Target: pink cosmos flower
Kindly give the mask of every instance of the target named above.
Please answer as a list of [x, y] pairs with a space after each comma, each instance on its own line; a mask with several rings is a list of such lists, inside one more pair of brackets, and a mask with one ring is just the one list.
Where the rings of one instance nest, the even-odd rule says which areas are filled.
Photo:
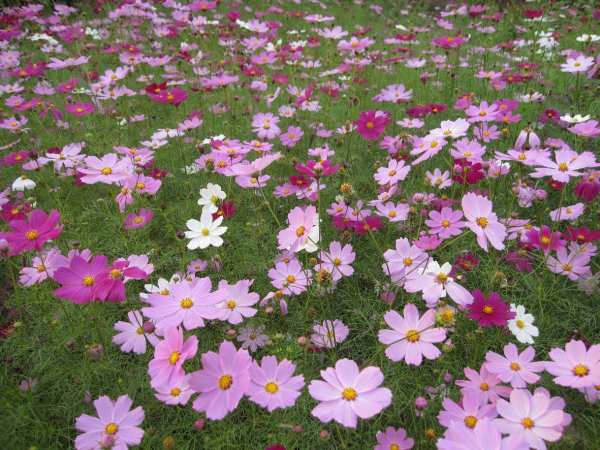
[[386, 217], [391, 223], [403, 221], [407, 219], [410, 211], [410, 205], [403, 203], [397, 203], [389, 202], [385, 203], [381, 201], [377, 201], [375, 205], [377, 210], [376, 214], [382, 217]]
[[561, 71], [563, 72], [572, 73], [585, 72], [591, 68], [594, 64], [594, 58], [583, 55], [579, 55], [574, 58], [567, 58], [566, 62], [561, 65]]
[[169, 293], [166, 297], [159, 294], [151, 294], [144, 300], [152, 305], [142, 309], [143, 314], [154, 321], [159, 331], [183, 325], [187, 331], [204, 326], [204, 320], [211, 320], [220, 318], [224, 312], [215, 306], [222, 300], [211, 295], [212, 286], [210, 278], [204, 277], [196, 278], [191, 281], [185, 279], [171, 285]]
[[444, 239], [461, 234], [462, 230], [465, 226], [465, 222], [461, 220], [463, 217], [462, 211], [456, 211], [448, 207], [443, 207], [439, 212], [434, 210], [430, 211], [429, 215], [429, 219], [425, 221], [425, 222], [430, 229], [429, 233], [438, 235], [440, 238]]
[[273, 139], [278, 136], [282, 132], [278, 126], [279, 118], [271, 113], [259, 113], [253, 116], [252, 123], [253, 131], [256, 133], [259, 139], [265, 139], [269, 140]]
[[133, 167], [129, 158], [119, 159], [118, 154], [110, 153], [99, 158], [95, 156], [89, 156], [85, 158], [85, 162], [86, 166], [77, 170], [82, 174], [81, 181], [86, 184], [104, 183], [109, 184], [115, 184], [129, 177], [133, 171]]
[[140, 280], [147, 278], [148, 274], [143, 270], [137, 267], [130, 265], [128, 260], [121, 259], [116, 261], [104, 272], [97, 277], [96, 283], [97, 291], [96, 289], [97, 300], [104, 301], [121, 302], [125, 300], [126, 296], [124, 283], [131, 279]]
[[477, 321], [478, 324], [483, 327], [496, 326], [501, 327], [506, 326], [509, 320], [515, 318], [515, 313], [510, 310], [509, 305], [505, 303], [499, 294], [495, 292], [491, 292], [487, 298], [478, 288], [472, 292], [474, 300], [469, 306], [469, 318]]
[[427, 303], [428, 307], [434, 307], [440, 299], [449, 296], [453, 301], [462, 306], [466, 306], [472, 303], [473, 297], [471, 293], [455, 281], [454, 277], [451, 276], [452, 266], [446, 262], [442, 266], [436, 261], [430, 259], [426, 267], [417, 270], [417, 275], [407, 280], [404, 285], [404, 289], [408, 292], [413, 293], [421, 291], [423, 298]]
[[410, 241], [406, 238], [401, 238], [396, 240], [395, 245], [395, 249], [390, 249], [384, 252], [384, 258], [386, 262], [383, 265], [383, 269], [386, 274], [390, 276], [393, 282], [402, 286], [406, 280], [415, 278], [420, 275], [420, 270], [427, 266], [428, 256], [425, 252], [415, 245], [411, 245]]
[[481, 419], [493, 419], [497, 417], [496, 408], [494, 404], [488, 404], [483, 402], [478, 392], [474, 391], [468, 391], [463, 396], [459, 405], [446, 396], [442, 403], [443, 408], [438, 415], [438, 419], [441, 425], [445, 427], [449, 427], [456, 423], [462, 423], [468, 428], [473, 429]]
[[481, 122], [487, 122], [496, 120], [496, 116], [498, 112], [498, 106], [494, 104], [489, 105], [486, 101], [482, 101], [479, 106], [472, 105], [467, 108], [465, 112], [469, 116], [467, 120], [472, 123]]
[[155, 397], [160, 401], [168, 405], [185, 405], [194, 393], [189, 384], [189, 382], [191, 375], [186, 375], [182, 373], [178, 373], [165, 384], [155, 387]]
[[145, 227], [152, 219], [154, 215], [152, 211], [146, 208], [142, 208], [138, 211], [140, 212], [128, 214], [124, 221], [124, 228], [127, 230], [141, 228]]
[[88, 103], [76, 102], [77, 103], [69, 104], [65, 104], [65, 110], [69, 113], [77, 117], [80, 117], [88, 115], [94, 112], [95, 109], [92, 103]]
[[384, 378], [380, 368], [370, 366], [360, 371], [357, 364], [353, 361], [348, 359], [341, 359], [336, 362], [335, 368], [330, 367], [320, 372], [324, 381], [314, 379], [309, 386], [309, 394], [320, 403], [310, 413], [326, 424], [333, 420], [346, 427], [356, 428], [357, 418], [368, 419], [376, 415], [391, 404], [392, 394], [389, 389], [379, 387], [383, 382]]
[[561, 238], [561, 232], [553, 232], [547, 225], [542, 225], [542, 228], [528, 230], [525, 235], [527, 240], [527, 243], [535, 248], [542, 250], [546, 254], [553, 250], [557, 250], [564, 247], [565, 243]]
[[583, 388], [593, 386], [600, 385], [600, 344], [593, 345], [587, 348], [584, 342], [577, 340], [572, 340], [565, 345], [565, 350], [558, 348], [554, 348], [548, 353], [552, 361], [545, 362], [545, 367], [548, 372], [555, 376], [554, 381], [558, 385], [575, 388]]
[[567, 221], [574, 222], [584, 213], [585, 209], [585, 205], [582, 203], [577, 203], [572, 205], [555, 209], [549, 213], [550, 218], [555, 222], [563, 221]]
[[384, 316], [385, 323], [392, 328], [379, 330], [378, 338], [381, 343], [388, 346], [385, 351], [386, 357], [396, 362], [404, 359], [407, 364], [420, 365], [424, 357], [431, 360], [438, 358], [441, 354], [440, 350], [433, 344], [446, 340], [446, 330], [442, 328], [433, 328], [435, 321], [435, 310], [429, 309], [421, 318], [416, 306], [410, 303], [404, 306], [403, 317], [394, 310], [388, 311]]
[[287, 262], [282, 261], [277, 263], [274, 268], [269, 270], [268, 275], [271, 280], [274, 287], [282, 290], [285, 295], [298, 295], [305, 291], [310, 283], [311, 270], [304, 271], [298, 260], [294, 258]]
[[503, 439], [500, 431], [494, 420], [484, 419], [478, 421], [478, 424], [472, 429], [463, 424], [457, 423], [453, 424], [437, 442], [437, 450], [529, 450], [529, 446], [518, 436], [510, 436]]
[[41, 250], [42, 246], [48, 241], [56, 238], [62, 233], [63, 225], [56, 226], [60, 219], [60, 214], [57, 210], [53, 210], [48, 214], [39, 208], [32, 211], [27, 219], [19, 219], [10, 221], [9, 224], [11, 231], [7, 232], [0, 232], [0, 239], [4, 239], [8, 242], [10, 256], [17, 255], [30, 250]]
[[457, 380], [456, 385], [460, 386], [463, 396], [470, 391], [476, 392], [479, 396], [482, 402], [489, 403], [487, 402], [494, 403], [501, 397], [508, 397], [511, 391], [511, 388], [501, 384], [502, 382], [496, 375], [489, 372], [484, 363], [479, 372], [467, 367], [463, 369], [467, 380]]
[[147, 332], [144, 328], [144, 319], [139, 311], [130, 311], [128, 314], [129, 322], [119, 321], [115, 323], [114, 328], [118, 333], [112, 338], [112, 342], [120, 347], [122, 352], [132, 352], [138, 354], [142, 354], [146, 353], [147, 346], [147, 342], [154, 346], [161, 340], [152, 332]]
[[577, 124], [567, 129], [572, 133], [579, 136], [587, 138], [596, 138], [600, 136], [600, 129], [599, 122], [595, 120], [590, 120], [585, 122]]
[[36, 256], [32, 259], [32, 263], [31, 267], [23, 267], [20, 272], [19, 283], [26, 287], [30, 287], [47, 279], [48, 277], [53, 278], [55, 271], [60, 267], [67, 266], [69, 262], [67, 258], [63, 256], [57, 248], [53, 248], [49, 250], [42, 252], [40, 256]]
[[298, 248], [304, 246], [309, 238], [309, 235], [314, 225], [315, 219], [317, 216], [317, 212], [315, 207], [311, 205], [305, 208], [300, 207], [296, 207], [291, 210], [288, 215], [288, 227], [282, 230], [278, 234], [279, 250], [286, 250], [294, 247]]
[[393, 185], [398, 183], [399, 181], [403, 181], [407, 176], [411, 169], [411, 165], [406, 165], [404, 160], [397, 161], [399, 160], [391, 159], [387, 167], [380, 167], [374, 175], [374, 179], [382, 186], [390, 184]]
[[94, 450], [106, 448], [112, 448], [116, 450], [125, 450], [130, 446], [135, 446], [140, 444], [144, 434], [144, 430], [138, 427], [144, 421], [144, 409], [140, 406], [131, 410], [133, 402], [128, 395], [122, 395], [114, 403], [108, 396], [102, 396], [95, 400], [93, 404], [99, 417], [95, 417], [84, 414], [78, 417], [75, 424], [76, 429], [82, 433], [75, 439], [75, 449], [80, 450]]
[[152, 93], [148, 93], [148, 96], [154, 101], [158, 103], [167, 104], [171, 104], [175, 106], [179, 105], [187, 99], [188, 95], [186, 91], [176, 87], [170, 88], [172, 89], [166, 90], [166, 89], [157, 94]]
[[590, 265], [591, 257], [589, 253], [581, 251], [581, 247], [570, 245], [568, 251], [566, 247], [558, 249], [555, 256], [548, 256], [545, 263], [551, 272], [567, 276], [570, 280], [575, 281], [588, 277], [592, 274]]
[[234, 284], [230, 284], [225, 280], [221, 280], [216, 291], [211, 294], [211, 300], [219, 302], [215, 305], [221, 312], [220, 320], [227, 321], [231, 324], [239, 324], [247, 317], [252, 317], [256, 314], [257, 310], [251, 307], [257, 303], [261, 299], [257, 293], [249, 292], [249, 288], [253, 284], [253, 280], [246, 280], [241, 280]]
[[504, 356], [491, 351], [486, 352], [486, 360], [485, 367], [488, 372], [497, 376], [505, 383], [510, 383], [513, 388], [523, 388], [530, 384], [538, 383], [540, 377], [537, 373], [542, 372], [545, 367], [544, 362], [534, 362], [535, 350], [531, 347], [527, 347], [520, 355], [515, 344], [509, 343], [504, 348]]
[[70, 261], [68, 266], [58, 268], [55, 272], [53, 277], [56, 282], [63, 285], [52, 293], [56, 296], [68, 300], [76, 304], [83, 304], [99, 299], [102, 293], [98, 292], [98, 285], [101, 275], [105, 273], [109, 270], [106, 257], [102, 255], [96, 255], [89, 262], [79, 256], [74, 256]]
[[440, 47], [444, 49], [451, 49], [456, 48], [460, 46], [466, 42], [466, 39], [460, 36], [441, 36], [433, 39], [432, 42], [433, 45]]
[[385, 431], [378, 431], [376, 435], [377, 443], [373, 450], [408, 450], [412, 449], [414, 445], [414, 441], [412, 438], [408, 437], [406, 431], [402, 428], [397, 429], [390, 426], [385, 429]]
[[290, 126], [286, 132], [279, 135], [279, 137], [283, 146], [290, 148], [294, 147], [302, 138], [304, 134], [301, 128], [293, 126]]
[[183, 365], [185, 361], [194, 357], [197, 351], [198, 345], [198, 340], [196, 336], [191, 336], [184, 341], [183, 331], [180, 327], [166, 330], [164, 339], [156, 344], [153, 359], [149, 362], [148, 373], [151, 378], [151, 385], [154, 387], [166, 384], [171, 380], [184, 374]]
[[478, 243], [483, 250], [488, 251], [488, 241], [496, 250], [503, 250], [504, 246], [503, 242], [506, 237], [506, 227], [499, 222], [496, 215], [492, 210], [492, 202], [486, 197], [469, 192], [463, 196], [461, 203], [463, 211], [468, 222], [466, 226], [476, 234]]
[[190, 383], [191, 388], [200, 394], [193, 403], [193, 408], [197, 411], [205, 412], [208, 418], [212, 420], [219, 420], [223, 418], [229, 413], [236, 409], [243, 396], [247, 394], [250, 387], [250, 369], [252, 360], [247, 350], [241, 349], [237, 350], [231, 342], [225, 341], [220, 344], [218, 354], [212, 351], [202, 354], [202, 369], [191, 374]]
[[529, 175], [534, 178], [540, 178], [550, 176], [553, 180], [564, 183], [568, 183], [571, 177], [579, 177], [583, 175], [582, 170], [598, 167], [600, 164], [596, 162], [596, 156], [591, 152], [587, 151], [580, 154], [570, 149], [562, 149], [554, 152], [554, 161], [547, 156], [539, 158], [535, 163], [537, 169]]
[[361, 112], [358, 120], [354, 122], [357, 127], [358, 132], [365, 140], [377, 140], [385, 130], [386, 126], [391, 122], [389, 112], [370, 110], [365, 112]]
[[561, 409], [552, 408], [550, 396], [543, 391], [536, 391], [533, 395], [526, 389], [515, 389], [511, 392], [509, 401], [499, 399], [496, 405], [497, 411], [502, 418], [497, 419], [495, 423], [501, 432], [520, 437], [525, 440], [530, 447], [537, 450], [545, 450], [546, 446], [544, 441], [555, 442], [561, 437], [564, 414]]
[[288, 408], [293, 406], [301, 393], [300, 391], [305, 384], [303, 375], [293, 376], [296, 365], [286, 359], [278, 363], [276, 356], [266, 356], [262, 358], [260, 365], [256, 362], [252, 362], [250, 369], [250, 374], [251, 384], [248, 390], [249, 399], [271, 412], [279, 408]]
[[333, 320], [335, 321], [327, 320], [323, 321], [322, 324], [317, 324], [313, 326], [313, 333], [311, 336], [311, 342], [318, 348], [334, 348], [336, 345], [345, 341], [349, 333], [348, 327], [340, 320]]
[[342, 247], [341, 243], [337, 241], [330, 242], [329, 252], [322, 251], [319, 257], [321, 262], [320, 266], [332, 274], [333, 281], [338, 281], [344, 276], [350, 277], [354, 272], [354, 270], [351, 265], [354, 262], [356, 255], [351, 245], [347, 244]]

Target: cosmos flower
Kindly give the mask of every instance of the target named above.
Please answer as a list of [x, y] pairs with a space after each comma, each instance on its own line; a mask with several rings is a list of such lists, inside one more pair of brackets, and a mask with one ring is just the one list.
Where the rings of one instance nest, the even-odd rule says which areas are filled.
[[186, 225], [189, 231], [185, 231], [185, 237], [191, 241], [187, 244], [187, 249], [194, 250], [199, 248], [204, 249], [210, 246], [220, 247], [223, 243], [223, 239], [220, 237], [227, 231], [228, 227], [220, 226], [223, 221], [223, 216], [213, 219], [212, 213], [210, 213], [208, 209], [203, 209], [200, 220], [193, 219], [187, 220]]
[[280, 408], [288, 408], [294, 405], [301, 393], [300, 391], [305, 384], [303, 375], [292, 376], [297, 366], [285, 358], [279, 364], [275, 356], [264, 356], [260, 363], [256, 362], [252, 362], [250, 369], [250, 375], [251, 383], [248, 390], [249, 399], [254, 402], [265, 408], [270, 412]]
[[6, 239], [12, 256], [33, 250], [40, 250], [45, 243], [58, 237], [61, 233], [63, 229], [63, 225], [57, 225], [60, 219], [60, 214], [57, 210], [53, 210], [48, 214], [39, 208], [32, 211], [27, 219], [19, 219], [10, 221], [9, 224], [11, 230], [7, 232], [0, 232], [0, 239]]
[[495, 326], [502, 327], [508, 324], [508, 320], [513, 319], [515, 315], [497, 292], [492, 292], [486, 297], [478, 288], [472, 292], [474, 300], [469, 306], [469, 313], [468, 317], [477, 321], [480, 326], [484, 327]]

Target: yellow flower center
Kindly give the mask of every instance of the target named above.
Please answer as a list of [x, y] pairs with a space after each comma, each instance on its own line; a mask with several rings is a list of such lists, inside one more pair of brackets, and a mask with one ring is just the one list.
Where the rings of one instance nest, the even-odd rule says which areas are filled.
[[355, 400], [357, 398], [358, 394], [356, 390], [350, 387], [348, 387], [344, 389], [342, 393], [342, 397], [344, 400], [351, 401]]
[[183, 309], [188, 309], [192, 307], [194, 303], [192, 299], [188, 297], [186, 297], [181, 300], [180, 305]]
[[108, 424], [107, 424], [105, 428], [105, 432], [109, 435], [113, 435], [117, 433], [119, 428], [118, 425], [112, 422]]
[[525, 417], [521, 422], [522, 426], [527, 429], [530, 429], [534, 427], [535, 423], [530, 417]]
[[485, 305], [483, 308], [483, 312], [486, 314], [492, 314], [494, 312], [494, 308], [493, 307], [489, 305]]
[[484, 382], [480, 384], [480, 389], [485, 392], [489, 390], [489, 384]]
[[236, 301], [233, 299], [231, 299], [226, 302], [227, 309], [234, 310], [237, 305]]
[[469, 428], [474, 428], [478, 421], [478, 419], [474, 416], [470, 415], [465, 417], [464, 420], [465, 425]]
[[83, 277], [83, 285], [88, 287], [93, 285], [95, 280], [94, 281], [94, 277], [90, 275], [88, 275]]
[[160, 295], [167, 296], [170, 294], [169, 290], [165, 288], [166, 289], [162, 289], [159, 293]]
[[415, 343], [419, 341], [420, 339], [420, 335], [418, 331], [414, 329], [409, 329], [406, 333], [406, 339], [411, 343]]
[[441, 283], [445, 283], [448, 279], [449, 278], [447, 274], [443, 273], [439, 273], [437, 276], [437, 280]]
[[389, 446], [389, 450], [400, 450], [400, 446], [398, 444], [394, 443], [393, 443]]
[[104, 175], [108, 175], [112, 174], [112, 168], [108, 167], [105, 167], [101, 169], [101, 174]]
[[388, 217], [393, 218], [395, 218], [397, 215], [396, 211], [392, 210], [388, 212]]
[[272, 382], [270, 382], [265, 385], [265, 391], [271, 394], [274, 394], [278, 392], [279, 391], [279, 387], [276, 383]]
[[36, 266], [36, 269], [38, 273], [41, 273], [45, 271], [46, 269], [44, 265], [42, 264], [40, 264]]
[[303, 236], [306, 230], [304, 226], [301, 226], [296, 229], [296, 236], [299, 237]]
[[413, 260], [409, 257], [405, 257], [403, 260], [404, 267], [405, 266], [411, 266], [413, 264]]
[[181, 391], [181, 389], [177, 387], [175, 387], [170, 390], [170, 395], [174, 397], [176, 397], [180, 395]]
[[479, 217], [476, 219], [476, 223], [482, 228], [486, 228], [488, 226], [489, 222], [487, 218], [483, 217]]
[[32, 230], [27, 231], [25, 234], [26, 239], [30, 240], [34, 240], [38, 238], [39, 236], [39, 234], [37, 230], [32, 229]]
[[76, 112], [80, 113], [84, 111], [81, 107], [77, 107], [76, 110]]
[[366, 128], [371, 129], [373, 129], [375, 125], [374, 124], [374, 123], [370, 121], [366, 123]]
[[218, 381], [218, 385], [221, 390], [226, 390], [230, 389], [233, 383], [233, 379], [231, 375], [226, 374], [226, 375], [221, 376]]
[[139, 183], [136, 183], [136, 188], [139, 190], [143, 190], [145, 187], [145, 183], [141, 182], [137, 182]]
[[573, 368], [572, 373], [577, 376], [580, 377], [584, 377], [588, 375], [590, 371], [588, 367], [582, 364], [578, 364]]
[[203, 236], [208, 236], [210, 234], [210, 230], [207, 228], [203, 228], [201, 232]]
[[564, 172], [568, 171], [569, 169], [568, 164], [564, 162], [560, 163], [559, 163], [558, 167], [559, 171]]
[[574, 267], [570, 264], [567, 263], [563, 265], [562, 268], [564, 272], [571, 272], [573, 268]]
[[288, 284], [294, 283], [296, 280], [295, 276], [293, 275], [288, 275], [286, 279]]
[[135, 224], [139, 224], [143, 222], [144, 220], [144, 218], [140, 216], [136, 216], [133, 220], [133, 221]]
[[450, 224], [449, 220], [443, 220], [441, 223], [441, 224], [443, 228], [447, 228], [451, 225]]
[[520, 364], [516, 362], [512, 362], [510, 365], [510, 369], [513, 371], [519, 371], [521, 368]]
[[169, 357], [169, 362], [171, 365], [175, 365], [178, 361], [180, 357], [180, 353], [176, 351], [173, 351]]
[[392, 169], [392, 171], [391, 169], [388, 173], [388, 176], [392, 177], [396, 175], [397, 173], [397, 171]]
[[517, 319], [515, 323], [518, 328], [521, 329], [525, 328], [526, 325], [524, 321], [520, 319]]
[[140, 335], [144, 334], [144, 329], [142, 327], [138, 327], [136, 330], [136, 332], [139, 336]]

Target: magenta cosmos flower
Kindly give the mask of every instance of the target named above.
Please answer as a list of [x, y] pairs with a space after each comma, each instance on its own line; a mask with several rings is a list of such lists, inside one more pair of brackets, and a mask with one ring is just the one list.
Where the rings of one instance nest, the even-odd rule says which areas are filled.
[[76, 102], [78, 103], [68, 104], [65, 106], [65, 110], [69, 113], [75, 116], [79, 117], [88, 115], [94, 112], [95, 109], [92, 103], [88, 103]]
[[131, 229], [135, 229], [145, 227], [152, 219], [154, 215], [152, 211], [144, 208], [142, 208], [138, 211], [140, 212], [128, 214], [124, 221], [124, 228], [128, 230]]
[[554, 348], [550, 351], [549, 355], [552, 361], [546, 362], [545, 367], [548, 372], [555, 376], [554, 381], [558, 385], [576, 388], [583, 388], [593, 386], [600, 385], [600, 344], [592, 345], [588, 350], [583, 341], [577, 340], [572, 340], [566, 344], [564, 351], [562, 348]]
[[537, 390], [533, 395], [526, 389], [515, 389], [511, 392], [510, 401], [499, 399], [496, 405], [497, 411], [501, 417], [495, 421], [501, 432], [520, 437], [532, 448], [538, 450], [546, 450], [545, 441], [554, 442], [561, 438], [564, 415], [563, 410], [558, 408], [556, 404], [552, 402], [548, 393], [542, 390]]
[[545, 367], [545, 362], [534, 362], [535, 350], [531, 347], [527, 347], [520, 355], [515, 344], [509, 343], [504, 348], [504, 356], [491, 351], [487, 352], [485, 366], [488, 372], [498, 376], [504, 383], [510, 383], [513, 388], [523, 388], [530, 384], [538, 383], [540, 377], [537, 373], [542, 372]]
[[250, 368], [250, 372], [251, 384], [249, 388], [248, 393], [250, 400], [265, 408], [270, 412], [279, 408], [287, 408], [293, 406], [300, 395], [300, 391], [305, 384], [303, 375], [293, 376], [296, 365], [286, 359], [278, 363], [275, 356], [266, 356], [262, 358], [260, 365], [256, 362], [253, 362]]
[[478, 243], [483, 250], [488, 251], [488, 241], [496, 250], [504, 250], [504, 244], [503, 242], [506, 237], [506, 227], [499, 222], [496, 215], [492, 210], [493, 203], [486, 197], [472, 193], [468, 193], [463, 196], [461, 204], [463, 211], [468, 222], [466, 226], [476, 234]]
[[237, 350], [231, 342], [225, 341], [220, 344], [218, 355], [215, 351], [202, 354], [202, 369], [191, 374], [190, 383], [191, 388], [200, 394], [193, 403], [193, 409], [205, 412], [208, 418], [214, 420], [220, 420], [232, 411], [236, 409], [243, 396], [247, 394], [250, 384], [250, 373], [251, 359], [247, 350], [241, 349]]
[[314, 380], [310, 383], [309, 388], [310, 395], [320, 403], [312, 410], [311, 414], [326, 423], [334, 420], [346, 427], [355, 428], [357, 424], [357, 418], [368, 419], [374, 416], [390, 405], [392, 400], [392, 392], [387, 388], [379, 388], [385, 378], [379, 368], [370, 366], [360, 371], [357, 364], [353, 361], [348, 359], [342, 359], [336, 362], [335, 368], [330, 367], [320, 372], [324, 381]]
[[466, 42], [466, 39], [460, 36], [441, 36], [433, 39], [432, 44], [438, 47], [445, 49], [449, 49], [456, 48], [460, 46]]
[[385, 352], [387, 357], [393, 361], [405, 360], [407, 364], [420, 365], [424, 356], [428, 359], [437, 359], [441, 354], [440, 350], [433, 344], [444, 341], [446, 337], [446, 330], [442, 328], [431, 328], [435, 323], [435, 310], [429, 309], [421, 318], [416, 306], [408, 303], [404, 308], [404, 317], [392, 310], [387, 312], [384, 316], [385, 323], [393, 329], [384, 329], [379, 331], [378, 341], [388, 346]]
[[100, 396], [93, 404], [99, 417], [95, 417], [84, 414], [78, 417], [75, 424], [76, 429], [82, 433], [75, 439], [75, 449], [80, 450], [94, 450], [106, 448], [125, 450], [130, 446], [139, 445], [145, 432], [138, 426], [144, 421], [144, 409], [140, 406], [131, 411], [132, 401], [127, 395], [122, 395], [114, 402], [107, 396]]
[[53, 210], [48, 214], [41, 209], [37, 209], [32, 211], [28, 219], [18, 220], [14, 220], [9, 223], [11, 231], [0, 233], [0, 239], [5, 239], [9, 247], [11, 256], [17, 255], [30, 250], [41, 250], [42, 246], [48, 241], [56, 238], [62, 233], [63, 225], [57, 226], [57, 224], [60, 219], [60, 214], [57, 210]]
[[180, 328], [170, 328], [165, 334], [165, 339], [161, 341], [156, 345], [153, 359], [149, 362], [148, 371], [151, 378], [151, 385], [154, 387], [164, 385], [174, 378], [184, 374], [182, 366], [185, 361], [195, 356], [198, 346], [198, 341], [196, 336], [191, 336], [184, 341], [183, 330]]
[[414, 445], [414, 441], [412, 438], [408, 437], [406, 431], [402, 428], [397, 429], [390, 426], [385, 429], [385, 431], [380, 431], [376, 433], [377, 444], [374, 448], [374, 450], [408, 450], [412, 449]]
[[495, 326], [502, 327], [508, 324], [508, 320], [513, 319], [516, 314], [510, 310], [509, 305], [505, 303], [499, 294], [495, 292], [491, 292], [487, 298], [479, 289], [475, 289], [472, 293], [474, 299], [473, 303], [469, 306], [469, 313], [468, 317], [477, 321], [480, 326], [484, 327]]
[[70, 261], [68, 266], [58, 268], [55, 272], [53, 277], [56, 282], [63, 285], [57, 289], [52, 293], [57, 297], [68, 300], [76, 304], [81, 304], [88, 303], [94, 300], [99, 300], [102, 296], [98, 288], [102, 275], [108, 272], [107, 258], [102, 255], [97, 255], [90, 259], [89, 261], [79, 256], [74, 256]]
[[354, 121], [358, 132], [365, 140], [377, 140], [385, 130], [386, 127], [390, 122], [389, 112], [370, 110], [365, 112], [361, 112], [358, 120]]

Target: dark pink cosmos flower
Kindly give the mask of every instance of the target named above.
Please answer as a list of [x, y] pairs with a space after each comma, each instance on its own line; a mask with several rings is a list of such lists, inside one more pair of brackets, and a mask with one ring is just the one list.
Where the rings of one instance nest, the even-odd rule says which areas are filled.
[[17, 255], [30, 250], [41, 250], [42, 246], [48, 241], [57, 237], [62, 233], [63, 226], [56, 226], [60, 218], [60, 214], [57, 210], [53, 210], [48, 214], [40, 208], [32, 211], [28, 219], [12, 220], [9, 224], [11, 231], [0, 233], [0, 239], [5, 239], [8, 243], [11, 256]]
[[89, 262], [79, 256], [74, 256], [71, 260], [68, 266], [58, 268], [55, 272], [53, 277], [56, 282], [62, 285], [57, 289], [52, 293], [57, 297], [68, 300], [76, 304], [84, 304], [99, 299], [98, 284], [103, 274], [107, 273], [109, 269], [106, 256], [102, 255], [96, 255]]
[[462, 184], [475, 184], [485, 177], [482, 164], [478, 162], [476, 163], [472, 163], [465, 159], [459, 159], [454, 161], [453, 173], [452, 178], [455, 182]]
[[575, 186], [574, 191], [577, 197], [587, 202], [591, 202], [597, 197], [600, 192], [600, 179], [597, 177], [589, 177], [581, 181]]
[[509, 305], [504, 302], [499, 294], [495, 292], [491, 292], [487, 298], [479, 289], [472, 291], [474, 301], [469, 307], [469, 312], [468, 317], [477, 321], [479, 325], [483, 327], [496, 326], [502, 327], [506, 325], [509, 320], [515, 318], [515, 313], [510, 310]]
[[539, 229], [532, 229], [527, 232], [526, 235], [529, 244], [535, 248], [541, 250], [545, 253], [557, 250], [564, 246], [564, 242], [561, 238], [561, 232], [553, 232], [548, 226], [544, 225]]
[[445, 49], [449, 49], [456, 48], [460, 46], [466, 42], [466, 39], [460, 36], [440, 36], [432, 40], [432, 44], [438, 47]]
[[357, 235], [364, 235], [372, 231], [376, 231], [380, 229], [383, 224], [381, 218], [377, 216], [369, 216], [360, 221], [352, 221], [352, 226]]
[[112, 266], [106, 271], [99, 274], [95, 284], [97, 288], [96, 291], [97, 300], [105, 301], [118, 302], [124, 301], [126, 297], [125, 292], [124, 277], [131, 279], [141, 280], [147, 278], [147, 273], [137, 267], [129, 267], [129, 261], [125, 260], [115, 261]]
[[589, 243], [600, 239], [600, 230], [591, 230], [586, 227], [575, 228], [568, 225], [567, 230], [564, 236], [566, 240], [570, 241], [574, 241], [580, 244]]
[[95, 109], [92, 103], [87, 103], [78, 102], [71, 104], [67, 104], [64, 109], [69, 113], [75, 116], [79, 117], [88, 115], [94, 112]]
[[157, 94], [148, 94], [151, 99], [159, 103], [166, 104], [172, 104], [177, 106], [187, 99], [188, 95], [186, 91], [176, 87], [169, 90], [164, 90]]
[[145, 227], [153, 218], [153, 211], [143, 208], [137, 213], [132, 213], [128, 215], [125, 219], [124, 224], [124, 228], [128, 230], [133, 229]]
[[1, 161], [1, 165], [10, 166], [21, 164], [25, 163], [29, 158], [29, 152], [23, 150], [21, 151], [13, 152], [5, 156]]
[[306, 175], [313, 178], [319, 178], [324, 176], [328, 176], [334, 174], [338, 171], [340, 166], [336, 165], [332, 166], [328, 160], [318, 162], [313, 160], [309, 160], [304, 164], [296, 164], [295, 169], [301, 174]]
[[528, 273], [533, 271], [533, 264], [526, 251], [510, 251], [504, 258], [507, 262], [513, 265], [518, 272], [523, 272]]
[[361, 112], [358, 120], [354, 122], [357, 127], [357, 130], [362, 137], [367, 140], [377, 140], [384, 132], [386, 127], [390, 122], [390, 117], [387, 112], [381, 111], [370, 110], [365, 112]]
[[27, 214], [31, 211], [31, 205], [27, 203], [20, 204], [14, 203], [5, 203], [0, 210], [0, 218], [8, 223], [14, 220], [25, 219]]

